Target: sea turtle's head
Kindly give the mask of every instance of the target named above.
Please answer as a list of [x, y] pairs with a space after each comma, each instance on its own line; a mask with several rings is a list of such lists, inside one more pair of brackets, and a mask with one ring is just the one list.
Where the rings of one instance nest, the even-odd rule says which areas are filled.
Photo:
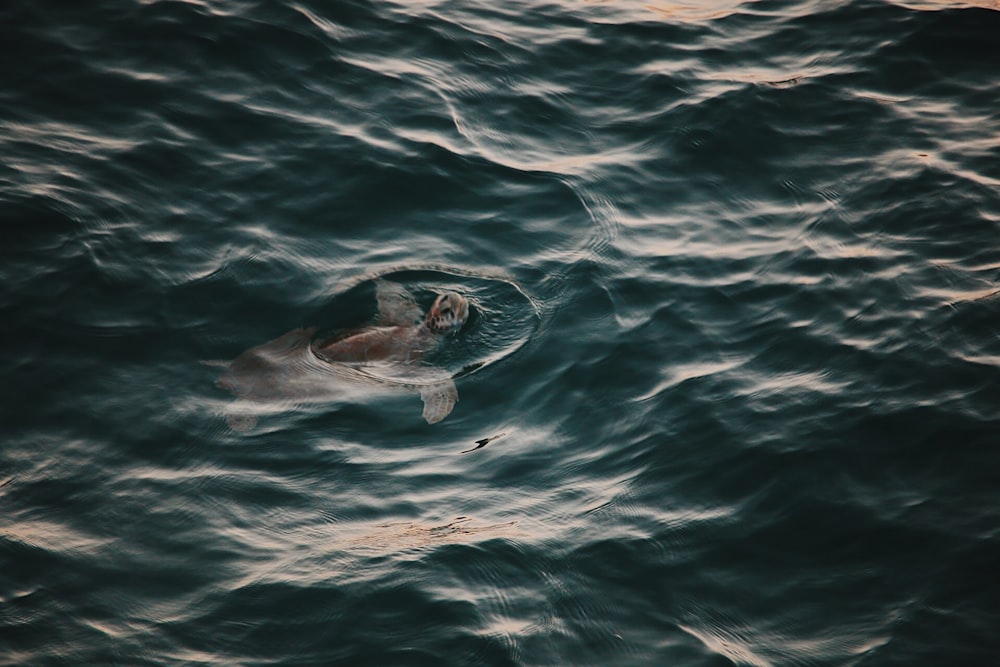
[[468, 299], [454, 292], [448, 292], [439, 295], [428, 312], [425, 321], [426, 327], [434, 333], [445, 334], [457, 331], [464, 325], [468, 318], [469, 310]]

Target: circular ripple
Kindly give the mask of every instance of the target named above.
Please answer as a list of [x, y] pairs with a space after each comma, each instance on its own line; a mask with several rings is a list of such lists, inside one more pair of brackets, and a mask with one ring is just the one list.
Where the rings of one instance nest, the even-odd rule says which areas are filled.
[[428, 357], [428, 362], [458, 376], [468, 375], [510, 356], [526, 344], [538, 329], [541, 317], [540, 309], [536, 301], [512, 278], [449, 267], [395, 268], [371, 277], [397, 282], [410, 290], [425, 313], [439, 293], [452, 290], [466, 297], [470, 303], [469, 319], [463, 328], [436, 352]]

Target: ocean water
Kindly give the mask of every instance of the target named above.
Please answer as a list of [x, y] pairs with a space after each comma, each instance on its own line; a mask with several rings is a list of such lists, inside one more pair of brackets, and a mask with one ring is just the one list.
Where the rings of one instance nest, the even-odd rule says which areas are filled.
[[[12, 1], [0, 5], [0, 370], [0, 665], [676, 665], [709, 667], [995, 665], [1000, 659], [1000, 13], [997, 2], [552, 0], [543, 2], [138, 0]], [[253, 378], [271, 393], [235, 397], [220, 383], [221, 364], [300, 327], [331, 334], [373, 322], [378, 281], [400, 284], [424, 310], [441, 290], [462, 292], [473, 305], [468, 324], [415, 369], [453, 380], [460, 400], [441, 423], [426, 424], [412, 382], [329, 382], [331, 391], [305, 395], [291, 390], [301, 365], [278, 353]]]

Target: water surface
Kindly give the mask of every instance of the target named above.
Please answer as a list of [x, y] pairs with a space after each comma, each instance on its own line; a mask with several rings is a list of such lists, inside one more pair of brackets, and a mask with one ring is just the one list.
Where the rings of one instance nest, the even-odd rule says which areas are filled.
[[[1000, 114], [996, 42], [1000, 16], [994, 2], [397, 2], [100, 0], [84, 4], [17, 1], [0, 8], [0, 269], [4, 391], [0, 474], [0, 664], [243, 665], [990, 665], [1000, 656], [998, 429], [1000, 422]], [[425, 424], [415, 395], [375, 393], [271, 408], [245, 433], [226, 425], [231, 399], [206, 361], [229, 359], [300, 326], [340, 331], [372, 320], [376, 277], [402, 282], [425, 304], [438, 289], [462, 290], [474, 303], [474, 318], [436, 361], [454, 375], [461, 401], [441, 424]]]

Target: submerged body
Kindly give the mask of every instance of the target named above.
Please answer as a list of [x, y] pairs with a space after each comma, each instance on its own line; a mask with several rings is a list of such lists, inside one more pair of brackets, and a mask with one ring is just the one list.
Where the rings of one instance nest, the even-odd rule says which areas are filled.
[[[418, 321], [421, 312], [410, 295], [401, 285], [379, 280], [376, 293], [379, 309], [379, 324], [322, 341], [312, 341], [316, 328], [294, 330], [274, 340], [248, 350], [228, 364], [218, 383], [249, 403], [300, 401], [320, 401], [336, 395], [336, 389], [346, 384], [363, 385], [419, 392], [424, 403], [423, 416], [428, 423], [436, 423], [450, 414], [458, 398], [454, 383], [447, 372], [420, 363], [423, 356], [437, 348], [448, 334], [458, 331], [467, 321], [469, 309], [467, 299], [455, 293], [440, 294], [427, 314]], [[245, 431], [257, 422], [254, 414], [227, 416], [230, 427]]]

